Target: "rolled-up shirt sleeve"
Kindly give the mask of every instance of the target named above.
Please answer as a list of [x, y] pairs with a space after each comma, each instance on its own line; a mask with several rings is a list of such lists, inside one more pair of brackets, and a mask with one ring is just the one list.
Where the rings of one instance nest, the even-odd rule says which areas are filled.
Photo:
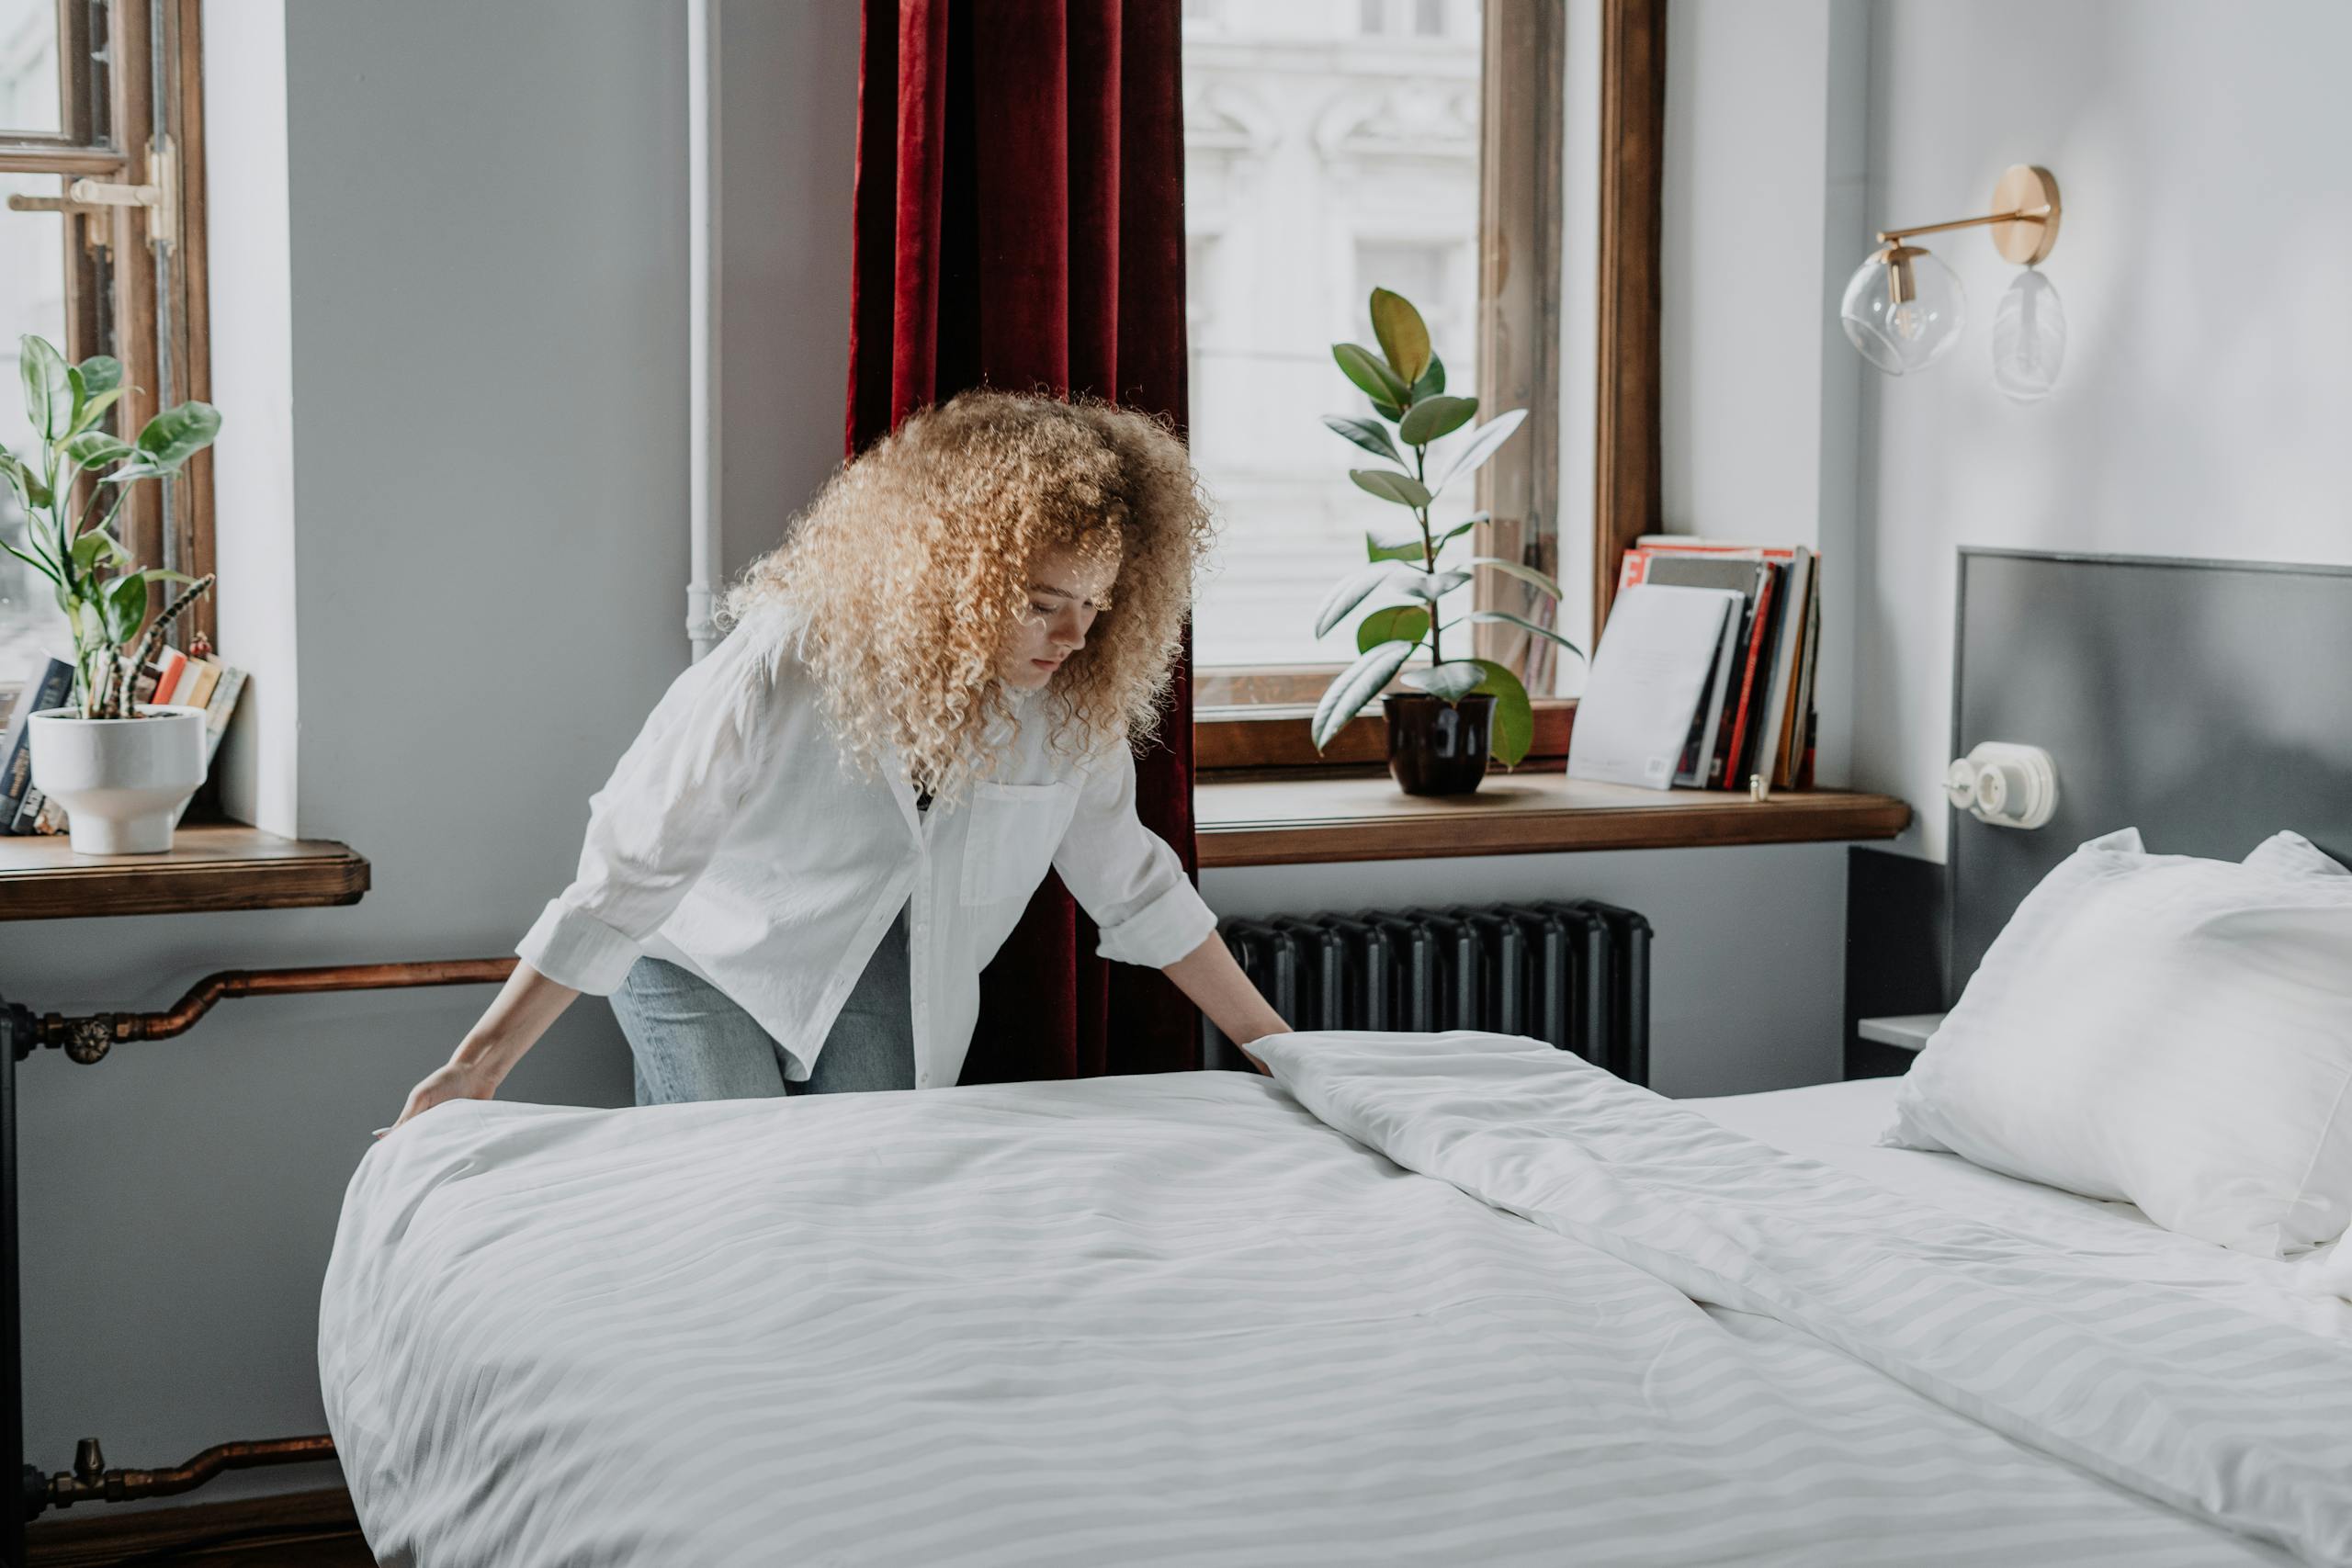
[[1172, 847], [1141, 823], [1136, 811], [1136, 772], [1130, 750], [1123, 741], [1093, 759], [1080, 776], [1080, 801], [1054, 858], [1055, 870], [1102, 931], [1097, 952], [1104, 958], [1151, 967], [1164, 967], [1190, 954], [1216, 929], [1216, 918], [1197, 893]]
[[641, 953], [641, 942], [667, 919], [703, 872], [763, 765], [764, 717], [775, 671], [768, 646], [746, 626], [675, 679], [590, 806], [590, 818], [574, 880], [545, 909], [516, 947], [517, 955], [548, 977], [579, 991], [605, 996], [617, 989]]

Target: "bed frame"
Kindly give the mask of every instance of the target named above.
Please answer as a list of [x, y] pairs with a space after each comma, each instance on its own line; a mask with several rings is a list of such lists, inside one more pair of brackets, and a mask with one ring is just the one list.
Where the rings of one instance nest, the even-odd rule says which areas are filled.
[[2150, 851], [2235, 860], [2282, 828], [2301, 832], [2337, 860], [2352, 864], [2352, 568], [1963, 548], [1960, 558], [1951, 755], [1988, 740], [2030, 742], [2052, 753], [2061, 784], [2056, 816], [2039, 830], [1996, 829], [1954, 810], [1948, 847], [1951, 949], [1945, 1003], [1956, 997], [2024, 896], [2080, 842], [2119, 828], [2138, 827]]
[[2289, 828], [2352, 865], [2352, 567], [1965, 548], [1959, 551], [1950, 756], [1988, 740], [2037, 744], [2052, 753], [2061, 787], [2055, 817], [2038, 830], [1995, 828], [1951, 809], [1946, 864], [1859, 847], [1849, 853], [1846, 1076], [1884, 1076], [1907, 1071], [1919, 1040], [1901, 1049], [1860, 1030], [1949, 1010], [2025, 895], [2082, 841], [2123, 826], [2139, 827], [2151, 852], [2237, 859], [2269, 834]]

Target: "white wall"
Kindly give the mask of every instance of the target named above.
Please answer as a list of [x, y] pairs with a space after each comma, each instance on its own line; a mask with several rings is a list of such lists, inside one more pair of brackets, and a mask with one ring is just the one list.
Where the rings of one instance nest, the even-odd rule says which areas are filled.
[[1670, 531], [1743, 540], [1810, 545], [1822, 553], [1825, 648], [1817, 671], [1820, 730], [1816, 773], [1824, 784], [1846, 782], [1853, 660], [1854, 459], [1860, 364], [1837, 327], [1833, 306], [1849, 269], [1842, 238], [1860, 209], [1864, 16], [1858, 0], [1675, 0], [1668, 14], [1666, 168], [1663, 195], [1662, 437], [1665, 522]]
[[[1869, 17], [1869, 223], [1924, 221], [1983, 211], [2002, 167], [2021, 161], [2050, 166], [2063, 186], [2064, 227], [2044, 270], [2064, 298], [2071, 335], [2058, 389], [2039, 406], [2007, 402], [1990, 382], [1989, 321], [2014, 273], [1981, 234], [1960, 232], [1927, 242], [1965, 281], [1971, 318], [1952, 355], [1922, 378], [1865, 380], [1855, 773], [1860, 783], [1932, 802], [1948, 750], [1955, 548], [1961, 544], [2330, 562], [2352, 561], [2352, 299], [2342, 260], [2352, 249], [2352, 133], [2341, 71], [2352, 50], [2352, 8], [2335, 0], [2080, 0], [2060, 6], [2030, 0], [1880, 0]], [[1923, 813], [1916, 847], [1940, 859], [1945, 821], [1941, 809]], [[1848, 269], [1869, 249], [1860, 224], [1847, 239]]]
[[[221, 534], [292, 520], [291, 562], [257, 550], [221, 594], [229, 658], [300, 636], [298, 731], [287, 708], [280, 784], [298, 792], [300, 831], [346, 840], [374, 862], [374, 890], [348, 908], [10, 927], [0, 987], [40, 1010], [157, 1009], [217, 968], [503, 953], [571, 870], [592, 789], [688, 655], [684, 629], [686, 368], [684, 7], [629, 0], [285, 6], [223, 0], [208, 12], [213, 70], [216, 378], [223, 408]], [[102, 1434], [117, 1464], [172, 1463], [215, 1440], [322, 1430], [313, 1358], [316, 1295], [344, 1185], [369, 1135], [478, 1013], [487, 993], [475, 989], [230, 1002], [182, 1041], [125, 1049], [96, 1068], [45, 1054], [21, 1069], [28, 1458], [56, 1469], [79, 1434]], [[734, 416], [728, 564], [748, 558], [839, 457], [856, 56], [854, 8], [731, 3], [761, 59], [729, 60], [729, 107], [750, 127], [732, 164], [755, 189], [731, 218], [729, 276], [789, 297], [748, 309]], [[627, 1053], [605, 1009], [579, 1007], [521, 1068], [511, 1089], [518, 1098], [614, 1105], [628, 1099]], [[320, 1476], [279, 1472], [244, 1485], [318, 1484]], [[274, 573], [300, 604], [266, 603]]]

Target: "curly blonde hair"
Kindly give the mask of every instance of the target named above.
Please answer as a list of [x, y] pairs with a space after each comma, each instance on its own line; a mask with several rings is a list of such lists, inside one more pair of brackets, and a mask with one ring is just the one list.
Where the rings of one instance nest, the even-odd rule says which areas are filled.
[[1154, 732], [1166, 703], [1195, 572], [1212, 541], [1213, 521], [1182, 444], [1160, 420], [1096, 400], [1017, 395], [983, 389], [916, 412], [829, 479], [779, 547], [752, 564], [727, 594], [721, 616], [728, 624], [778, 600], [798, 610], [799, 651], [844, 754], [862, 773], [877, 777], [894, 751], [920, 787], [952, 801], [990, 773], [997, 727], [1018, 720], [997, 669], [1001, 651], [1030, 608], [1030, 572], [1042, 553], [1059, 547], [1118, 565], [1118, 576], [1082, 647], [1056, 675], [1040, 701], [1056, 750], [1080, 756], [1123, 739], [1139, 745]]

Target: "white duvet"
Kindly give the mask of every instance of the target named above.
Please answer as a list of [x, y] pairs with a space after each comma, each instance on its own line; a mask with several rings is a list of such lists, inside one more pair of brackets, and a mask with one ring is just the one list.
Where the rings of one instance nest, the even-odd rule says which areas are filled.
[[435, 1568], [568, 1564], [1957, 1563], [2352, 1562], [2352, 1359], [2340, 1345], [2211, 1300], [2118, 1278], [2045, 1243], [1979, 1224], [1759, 1145], [1535, 1043], [1488, 1035], [1296, 1034], [1263, 1043], [1281, 1085], [1223, 1073], [590, 1112], [463, 1101], [436, 1110], [377, 1146], [353, 1179], [324, 1292], [320, 1361], [330, 1417], [368, 1536], [382, 1561]]

